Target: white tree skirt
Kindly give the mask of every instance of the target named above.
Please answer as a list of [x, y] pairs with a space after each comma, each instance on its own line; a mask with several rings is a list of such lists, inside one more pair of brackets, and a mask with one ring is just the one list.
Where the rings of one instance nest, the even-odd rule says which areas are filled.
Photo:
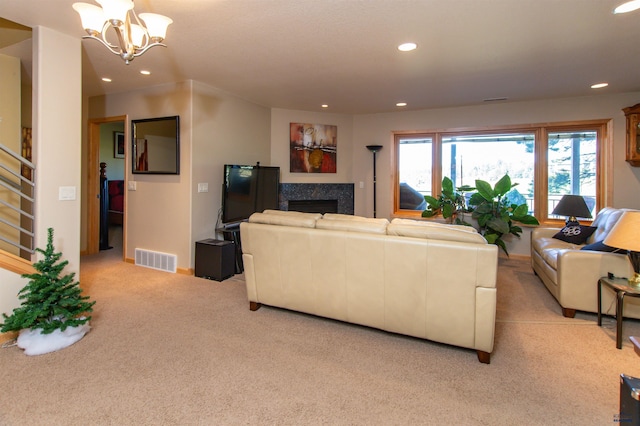
[[67, 347], [77, 342], [91, 329], [87, 322], [86, 324], [74, 327], [67, 327], [64, 331], [56, 330], [49, 334], [42, 334], [40, 329], [25, 329], [21, 330], [17, 339], [17, 346], [24, 349], [26, 355], [40, 355], [59, 350]]

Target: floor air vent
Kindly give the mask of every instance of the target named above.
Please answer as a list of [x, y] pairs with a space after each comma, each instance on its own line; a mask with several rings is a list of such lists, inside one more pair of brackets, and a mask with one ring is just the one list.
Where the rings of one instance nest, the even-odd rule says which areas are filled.
[[141, 266], [168, 272], [176, 273], [177, 263], [177, 257], [174, 255], [135, 248], [135, 264]]

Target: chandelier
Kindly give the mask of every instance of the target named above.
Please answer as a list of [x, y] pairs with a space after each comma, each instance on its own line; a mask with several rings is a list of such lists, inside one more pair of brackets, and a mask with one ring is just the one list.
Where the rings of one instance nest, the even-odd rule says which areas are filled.
[[[79, 13], [83, 27], [88, 35], [83, 37], [99, 41], [113, 53], [119, 56], [128, 64], [136, 57], [141, 55], [153, 46], [167, 46], [162, 43], [166, 35], [167, 28], [173, 21], [168, 17], [153, 13], [140, 13], [140, 20], [133, 9], [134, 5], [133, 0], [96, 0], [102, 7], [86, 3], [74, 3], [72, 7]], [[107, 39], [108, 28], [113, 28], [117, 38], [117, 45]]]

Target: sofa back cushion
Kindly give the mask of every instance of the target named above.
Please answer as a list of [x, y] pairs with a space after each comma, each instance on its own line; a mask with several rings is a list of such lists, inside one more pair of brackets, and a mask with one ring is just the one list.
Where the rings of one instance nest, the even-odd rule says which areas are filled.
[[408, 237], [438, 240], [463, 242], [481, 244], [487, 244], [486, 240], [472, 227], [460, 225], [449, 225], [431, 222], [411, 221], [394, 219], [391, 224], [387, 227], [387, 234]]
[[271, 209], [267, 209], [261, 212], [265, 214], [278, 215], [292, 217], [298, 217], [311, 218], [315, 220], [320, 219], [323, 215], [319, 213], [310, 213], [294, 211], [278, 210]]
[[605, 207], [599, 211], [595, 219], [592, 224], [592, 226], [597, 228], [588, 242], [591, 243], [603, 241], [613, 227], [618, 221], [624, 210], [610, 207]]
[[272, 212], [264, 211], [266, 212], [252, 214], [249, 218], [249, 222], [273, 225], [288, 226], [311, 228], [315, 228], [316, 224], [316, 218], [322, 216], [320, 215], [296, 212], [286, 212], [274, 213], [277, 211], [270, 211]]
[[445, 229], [453, 229], [471, 233], [479, 233], [474, 227], [470, 226], [463, 225], [449, 224], [437, 222], [430, 220], [416, 220], [412, 219], [394, 218], [391, 223], [396, 224], [417, 226], [420, 227], [439, 227]]
[[360, 216], [346, 214], [334, 213], [325, 213], [322, 217], [323, 219], [330, 220], [364, 220], [366, 221], [371, 218]]
[[316, 228], [351, 232], [357, 232], [379, 234], [383, 235], [387, 233], [387, 226], [389, 225], [389, 221], [385, 218], [378, 219], [374, 218], [346, 219], [332, 218], [334, 219], [327, 219], [323, 218], [316, 221]]

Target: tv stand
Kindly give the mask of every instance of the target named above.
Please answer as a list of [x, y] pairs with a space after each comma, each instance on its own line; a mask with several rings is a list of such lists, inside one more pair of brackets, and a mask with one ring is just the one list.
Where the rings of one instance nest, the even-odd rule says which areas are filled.
[[242, 257], [242, 251], [240, 233], [240, 228], [239, 223], [234, 223], [230, 224], [226, 224], [221, 227], [217, 228], [216, 231], [222, 234], [224, 240], [234, 242], [235, 246], [235, 273], [240, 274], [244, 272], [244, 267]]

